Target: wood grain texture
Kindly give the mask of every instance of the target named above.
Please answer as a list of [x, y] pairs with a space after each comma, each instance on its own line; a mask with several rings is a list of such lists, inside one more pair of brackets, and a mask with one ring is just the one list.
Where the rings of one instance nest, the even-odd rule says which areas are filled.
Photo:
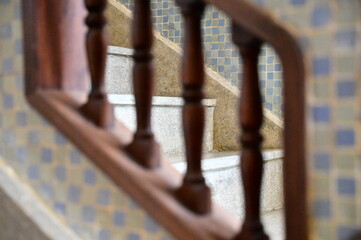
[[239, 48], [242, 59], [243, 73], [240, 102], [239, 103], [239, 120], [242, 133], [240, 140], [242, 146], [241, 151], [241, 158], [240, 163], [242, 180], [243, 184], [245, 203], [245, 217], [241, 232], [234, 240], [268, 240], [269, 238], [264, 232], [260, 217], [261, 188], [263, 171], [263, 160], [261, 146], [263, 138], [260, 131], [263, 121], [263, 108], [261, 94], [259, 86], [258, 65], [258, 58], [262, 43], [259, 39], [251, 35], [250, 33], [233, 23], [232, 32], [233, 41]]
[[134, 50], [133, 85], [136, 108], [136, 115], [137, 126], [132, 143], [127, 147], [127, 151], [132, 155], [134, 160], [144, 167], [149, 168], [159, 167], [160, 148], [154, 137], [151, 126], [151, 120], [152, 98], [154, 90], [154, 77], [152, 49], [153, 43], [153, 31], [150, 5], [150, 1], [146, 0], [135, 0], [134, 5], [134, 12], [132, 26], [132, 43]]
[[183, 52], [181, 80], [183, 87], [183, 95], [184, 103], [182, 117], [183, 115], [183, 128], [187, 166], [186, 173], [181, 187], [177, 193], [179, 200], [187, 207], [194, 212], [200, 214], [204, 214], [211, 211], [211, 194], [210, 190], [206, 185], [202, 172], [201, 166], [203, 138], [204, 134], [205, 118], [205, 109], [202, 103], [204, 96], [203, 92], [204, 82], [204, 57], [203, 52], [201, 30], [201, 18], [203, 14], [205, 6], [202, 0], [178, 0], [177, 2], [181, 9], [185, 24], [185, 30]]
[[[238, 222], [224, 214], [218, 207], [212, 206], [212, 211], [205, 215], [200, 216], [184, 208], [174, 196], [181, 185], [181, 176], [170, 167], [161, 156], [155, 158], [155, 162], [160, 161], [159, 167], [149, 171], [130, 161], [131, 158], [141, 159], [134, 154], [154, 151], [138, 146], [132, 156], [129, 146], [132, 136], [125, 127], [116, 123], [110, 130], [97, 128], [75, 111], [80, 107], [79, 94], [75, 94], [77, 101], [64, 93], [51, 92], [51, 89], [59, 89], [84, 91], [87, 87], [88, 71], [86, 64], [84, 42], [84, 28], [82, 24], [84, 17], [83, 1], [63, 0], [23, 0], [24, 31], [25, 45], [26, 92], [29, 100], [40, 113], [45, 116], [62, 132], [67, 136], [118, 185], [134, 198], [153, 216], [179, 239], [231, 239], [237, 234]], [[207, 4], [212, 4], [230, 16], [234, 22], [259, 39], [272, 45], [278, 53], [283, 65], [284, 80], [285, 122], [285, 148], [284, 171], [286, 225], [286, 240], [308, 240], [307, 201], [305, 147], [304, 100], [304, 62], [302, 53], [294, 37], [279, 23], [248, 1], [240, 0], [204, 0]], [[204, 80], [199, 80], [198, 84], [193, 85], [195, 80], [189, 80], [192, 86], [185, 97], [192, 100], [190, 105], [202, 98], [199, 93]], [[149, 105], [149, 89], [147, 83], [139, 81], [140, 91], [139, 98]], [[197, 63], [204, 61], [198, 39], [192, 40], [194, 46], [188, 54], [196, 53]], [[204, 78], [197, 69], [189, 72], [190, 78], [197, 77]], [[198, 105], [189, 112], [202, 112], [201, 107]], [[148, 74], [144, 75], [152, 79], [152, 69], [147, 67]], [[189, 158], [198, 158], [200, 148]], [[145, 17], [149, 19], [149, 5], [147, 5]], [[145, 116], [150, 115], [150, 109], [145, 106]], [[199, 2], [194, 0], [183, 1], [186, 3]], [[144, 5], [150, 2], [142, 0]], [[134, 28], [140, 31], [141, 26]], [[141, 31], [138, 36], [143, 36]], [[141, 119], [150, 120], [146, 117]]]
[[[25, 88], [26, 94], [30, 94], [38, 89], [62, 89], [68, 91], [82, 91], [87, 89], [89, 85], [87, 80], [89, 77], [86, 64], [86, 56], [84, 44], [86, 27], [84, 26], [83, 19], [86, 13], [82, 0], [65, 0], [61, 1], [55, 0], [22, 0], [22, 13], [24, 21], [23, 26], [24, 39], [25, 73], [28, 78], [25, 84]], [[47, 19], [45, 22], [41, 19]]]
[[77, 110], [81, 104], [78, 100], [78, 93], [75, 98], [63, 92], [48, 90], [50, 91], [40, 91], [27, 97], [28, 101], [45, 117], [60, 131], [68, 138], [101, 170], [116, 184], [129, 195], [143, 208], [178, 239], [185, 240], [228, 240], [238, 232], [239, 221], [214, 203], [212, 213], [200, 216], [183, 207], [173, 195], [181, 184], [182, 178], [179, 172], [175, 170], [167, 160], [162, 157], [160, 159], [161, 163], [160, 167], [150, 171], [133, 162], [126, 152], [118, 150], [127, 146], [132, 138], [132, 133], [122, 124], [117, 121], [112, 129], [106, 129], [98, 128], [82, 117]]
[[114, 119], [113, 109], [108, 101], [107, 96], [104, 90], [105, 78], [105, 72], [107, 53], [108, 42], [107, 39], [107, 35], [104, 29], [106, 23], [105, 12], [104, 12], [107, 4], [107, 0], [85, 0], [85, 5], [88, 11], [88, 15], [85, 22], [88, 27], [88, 30], [86, 38], [86, 46], [89, 70], [91, 79], [91, 90], [88, 97], [88, 101], [84, 105], [80, 107], [80, 111], [84, 116], [90, 120], [96, 125], [100, 127], [110, 127], [113, 123]]
[[307, 202], [307, 162], [305, 158], [306, 149], [305, 142], [305, 68], [304, 57], [296, 39], [287, 29], [282, 23], [273, 18], [265, 11], [261, 9], [249, 1], [243, 0], [203, 0], [207, 3], [213, 5], [230, 16], [235, 23], [263, 41], [270, 44], [276, 51], [282, 63], [283, 75], [284, 121], [284, 157], [283, 166], [285, 213], [285, 223], [286, 239], [291, 240], [305, 240], [309, 239], [308, 215], [310, 214]]

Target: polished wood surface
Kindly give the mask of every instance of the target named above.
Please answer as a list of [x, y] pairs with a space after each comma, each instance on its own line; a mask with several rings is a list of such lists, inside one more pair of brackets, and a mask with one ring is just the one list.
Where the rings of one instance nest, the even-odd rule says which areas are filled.
[[[97, 92], [101, 92], [104, 79], [100, 77], [104, 71], [102, 66], [86, 66], [83, 22], [85, 10], [81, 1], [23, 0], [24, 23], [35, 23], [24, 29], [25, 47], [26, 86], [29, 102], [56, 127], [63, 133], [107, 175], [134, 199], [178, 239], [194, 240], [211, 239], [243, 239], [242, 232], [247, 234], [253, 232], [253, 226], [259, 234], [252, 239], [266, 239], [259, 223], [259, 192], [258, 188], [262, 170], [260, 165], [259, 149], [260, 139], [258, 131], [260, 123], [259, 95], [252, 92], [259, 87], [253, 82], [245, 81], [242, 92], [242, 102], [255, 101], [251, 106], [253, 110], [246, 110], [248, 106], [241, 104], [241, 121], [244, 132], [242, 143], [244, 147], [243, 167], [246, 189], [250, 188], [250, 179], [255, 178], [256, 182], [252, 184], [252, 190], [247, 190], [246, 198], [258, 200], [254, 201], [247, 200], [246, 212], [247, 216], [243, 230], [239, 231], [239, 223], [210, 202], [209, 190], [204, 183], [200, 165], [204, 119], [204, 111], [201, 101], [203, 97], [203, 58], [200, 34], [200, 18], [203, 12], [204, 4], [199, 0], [179, 0], [186, 23], [186, 31], [182, 77], [184, 88], [184, 127], [187, 152], [188, 172], [183, 182], [180, 175], [161, 156], [153, 136], [150, 123], [153, 76], [151, 49], [152, 45], [152, 32], [149, 0], [136, 0], [133, 27], [133, 39], [135, 51], [134, 84], [138, 120], [137, 133], [133, 136], [121, 123], [109, 124], [105, 121], [94, 121], [95, 118], [85, 118], [77, 110], [85, 100], [89, 71], [94, 79], [99, 79], [93, 85]], [[304, 58], [295, 38], [280, 24], [263, 11], [248, 1], [240, 0], [204, 0], [205, 3], [215, 6], [231, 17], [235, 24], [241, 28], [258, 41], [267, 42], [275, 48], [283, 64], [284, 81], [285, 123], [285, 148], [284, 171], [286, 234], [288, 240], [308, 240], [305, 145], [304, 106]], [[104, 47], [104, 35], [102, 28], [103, 21], [102, 14], [104, 1], [88, 1], [88, 14], [96, 16], [90, 21], [89, 28], [94, 34], [92, 47], [99, 43]], [[247, 79], [255, 79], [255, 60], [246, 65], [249, 71]], [[81, 90], [72, 97], [64, 91], [53, 90]], [[104, 48], [101, 48], [94, 52], [104, 59]], [[98, 125], [107, 125], [106, 129], [96, 127], [89, 119]], [[89, 59], [97, 59], [91, 53]], [[107, 116], [99, 113], [100, 117]]]
[[263, 121], [263, 108], [261, 94], [259, 86], [258, 65], [258, 59], [262, 43], [259, 39], [255, 37], [247, 31], [233, 23], [232, 32], [233, 41], [238, 47], [242, 58], [243, 72], [240, 102], [239, 103], [239, 120], [242, 133], [240, 140], [242, 146], [241, 151], [241, 158], [240, 163], [245, 202], [245, 217], [241, 232], [233, 239], [238, 240], [265, 240], [270, 239], [264, 232], [260, 217], [261, 188], [263, 171], [263, 160], [261, 146], [263, 138], [260, 131]]
[[137, 126], [133, 141], [126, 149], [132, 155], [134, 160], [144, 167], [149, 168], [159, 167], [160, 148], [154, 137], [151, 126], [151, 120], [152, 98], [154, 90], [154, 77], [152, 49], [153, 41], [153, 31], [150, 5], [150, 1], [146, 0], [135, 0], [134, 5], [134, 12], [132, 26], [132, 42], [134, 50], [133, 84], [134, 94], [136, 106]]
[[177, 239], [186, 240], [228, 240], [238, 232], [239, 221], [228, 213], [224, 209], [213, 203], [211, 214], [203, 215], [194, 214], [186, 208], [175, 198], [173, 193], [178, 189], [182, 182], [182, 175], [173, 168], [168, 160], [160, 158], [160, 167], [153, 170], [146, 169], [136, 163], [123, 151], [119, 151], [119, 147], [127, 146], [132, 139], [132, 132], [119, 122], [115, 123], [112, 129], [99, 128], [82, 117], [77, 110], [82, 102], [78, 99], [83, 99], [82, 95], [76, 94], [72, 96], [60, 91], [45, 90], [33, 94], [27, 97], [32, 106], [69, 139], [107, 176], [125, 192], [129, 195]]
[[183, 128], [187, 166], [187, 168], [182, 187], [178, 190], [177, 194], [180, 201], [188, 208], [198, 214], [204, 214], [211, 211], [211, 194], [210, 190], [206, 185], [205, 180], [202, 174], [201, 163], [205, 121], [205, 108], [202, 103], [204, 96], [203, 92], [204, 80], [204, 57], [203, 52], [201, 30], [201, 20], [205, 6], [202, 0], [177, 0], [177, 4], [180, 6], [182, 14], [184, 18], [185, 26], [182, 67], [181, 79], [183, 87], [183, 97], [184, 101], [183, 112]]
[[241, 26], [252, 34], [273, 47], [281, 60], [283, 72], [284, 121], [284, 152], [283, 171], [285, 214], [285, 223], [286, 239], [293, 240], [305, 240], [309, 239], [308, 221], [309, 211], [307, 201], [307, 168], [305, 138], [305, 68], [304, 57], [296, 39], [290, 33], [285, 26], [277, 20], [273, 18], [265, 11], [248, 1], [242, 0], [204, 0], [206, 3], [211, 4], [219, 9], [229, 15], [236, 24]]
[[105, 80], [105, 73], [108, 43], [107, 39], [107, 35], [104, 29], [106, 23], [105, 10], [107, 4], [107, 0], [85, 0], [85, 5], [88, 11], [89, 12], [85, 22], [89, 29], [88, 30], [86, 38], [86, 47], [88, 60], [89, 70], [91, 78], [91, 90], [89, 94], [87, 103], [80, 107], [81, 113], [99, 127], [109, 127], [114, 123], [113, 111], [112, 107], [108, 101], [107, 96], [104, 90]]

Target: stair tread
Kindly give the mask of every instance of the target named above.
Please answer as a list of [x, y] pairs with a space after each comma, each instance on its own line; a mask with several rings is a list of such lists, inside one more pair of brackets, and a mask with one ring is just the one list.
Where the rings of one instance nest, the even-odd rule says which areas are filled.
[[[229, 152], [213, 152], [207, 153], [203, 155], [202, 168], [203, 166], [204, 171], [208, 171], [223, 168], [228, 168], [236, 166], [239, 164], [239, 152], [235, 151]], [[283, 158], [283, 150], [279, 149], [274, 149], [272, 150], [265, 150], [262, 152], [264, 161], [268, 161]], [[176, 156], [167, 158], [172, 162], [174, 167], [178, 170], [182, 172], [186, 169], [185, 156]]]
[[268, 212], [262, 215], [262, 219], [265, 229], [266, 232], [272, 240], [283, 240], [285, 239], [284, 226], [284, 213], [283, 209], [279, 209], [274, 211]]

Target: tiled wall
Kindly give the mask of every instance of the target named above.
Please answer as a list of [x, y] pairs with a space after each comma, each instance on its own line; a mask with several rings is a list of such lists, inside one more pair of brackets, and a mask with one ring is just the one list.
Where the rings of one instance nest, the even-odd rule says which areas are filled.
[[307, 101], [308, 159], [310, 173], [309, 177], [312, 239], [323, 240], [348, 240], [356, 231], [361, 229], [361, 150], [360, 137], [361, 125], [360, 90], [361, 76], [360, 72], [361, 58], [361, 2], [354, 0], [276, 0], [274, 1], [264, 1], [264, 7], [289, 26], [300, 41], [305, 54], [307, 70]]
[[[204, 15], [203, 24], [203, 33], [205, 53], [205, 59], [208, 66], [213, 70], [218, 73], [233, 86], [239, 86], [241, 77], [241, 65], [238, 50], [232, 43], [231, 36], [231, 23], [229, 18], [213, 7], [207, 7]], [[282, 102], [281, 93], [282, 85], [281, 81], [282, 75], [280, 62], [271, 46], [265, 45], [261, 54], [259, 68], [260, 72], [261, 88], [263, 95], [263, 101], [266, 108], [270, 110], [278, 116], [282, 116]], [[151, 6], [153, 13], [153, 21], [156, 28], [161, 34], [177, 44], [182, 46], [183, 24], [179, 8], [175, 5], [174, 0], [151, 0]], [[129, 10], [133, 8], [133, 0], [116, 0], [124, 4]]]
[[[310, 175], [310, 197], [312, 239], [323, 240], [348, 240], [361, 226], [361, 146], [360, 142], [361, 120], [360, 95], [361, 76], [360, 72], [361, 60], [361, 2], [357, 0], [254, 0], [252, 1], [269, 11], [277, 18], [282, 20], [297, 37], [304, 51], [307, 69], [307, 106], [308, 156]], [[239, 76], [234, 73], [239, 71], [237, 60], [238, 55], [230, 43], [230, 35], [229, 22], [223, 14], [212, 8], [208, 8], [203, 23], [207, 64], [213, 69], [230, 81], [231, 85], [238, 85]], [[280, 96], [282, 85], [280, 81], [281, 77], [281, 68], [280, 63], [272, 49], [266, 46], [260, 59], [261, 83], [266, 107], [270, 109], [279, 115], [281, 111], [282, 100]], [[162, 34], [177, 43], [181, 44], [180, 31], [181, 27], [178, 9], [174, 7], [173, 1], [152, 0], [155, 26]], [[129, 6], [129, 0], [117, 0]]]
[[161, 240], [172, 239], [166, 231], [148, 215], [131, 199], [111, 182], [85, 157], [57, 131], [28, 106], [23, 95], [23, 63], [22, 42], [20, 0], [0, 0], [0, 137], [0, 155], [16, 172], [39, 196], [41, 200], [76, 232], [82, 239], [97, 240], [117, 239], [132, 240]]

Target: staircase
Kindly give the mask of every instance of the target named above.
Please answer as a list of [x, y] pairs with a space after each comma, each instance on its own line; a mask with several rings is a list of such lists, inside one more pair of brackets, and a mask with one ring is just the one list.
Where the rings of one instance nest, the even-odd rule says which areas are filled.
[[[213, 199], [238, 218], [243, 218], [244, 201], [241, 197], [243, 193], [239, 182], [240, 178], [239, 169], [239, 153], [235, 151], [218, 152], [213, 146], [213, 120], [216, 103], [216, 99], [205, 99], [203, 102], [206, 108], [206, 123], [203, 150], [204, 154], [202, 163], [203, 167], [204, 175], [208, 184], [212, 189], [212, 195]], [[125, 48], [109, 46], [108, 51], [106, 78], [106, 88], [108, 95], [109, 101], [114, 105], [116, 118], [121, 121], [132, 130], [135, 130], [136, 124], [135, 105], [134, 98], [132, 94], [132, 50]], [[153, 107], [152, 124], [156, 138], [160, 143], [162, 150], [177, 170], [184, 174], [186, 168], [186, 164], [184, 160], [184, 149], [181, 116], [181, 112], [183, 104], [183, 100], [178, 97], [163, 97], [157, 96], [153, 98]], [[283, 205], [282, 166], [283, 150], [266, 150], [263, 152], [264, 166], [264, 173], [262, 195], [262, 211], [264, 215], [264, 220], [269, 231], [273, 239], [282, 239], [282, 215], [281, 210]]]

